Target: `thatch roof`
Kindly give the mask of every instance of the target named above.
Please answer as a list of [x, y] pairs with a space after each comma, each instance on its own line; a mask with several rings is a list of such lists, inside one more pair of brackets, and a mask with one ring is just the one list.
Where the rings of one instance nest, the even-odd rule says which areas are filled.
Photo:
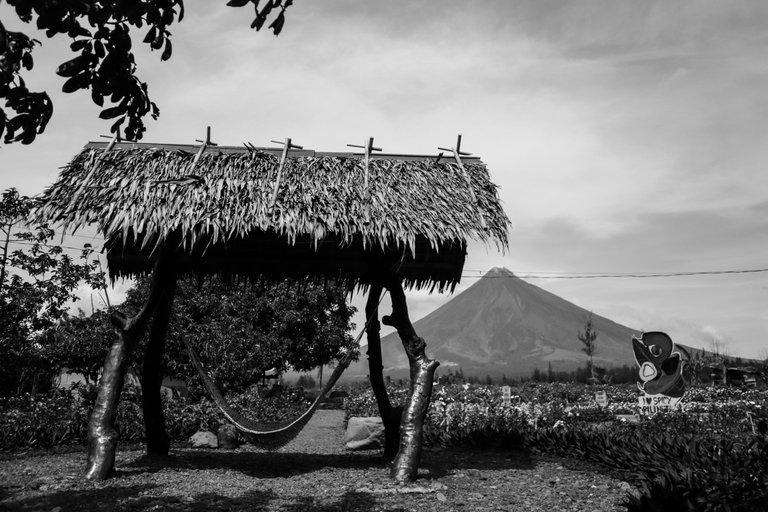
[[377, 154], [371, 157], [366, 189], [362, 155], [291, 150], [277, 181], [281, 149], [209, 148], [192, 168], [197, 146], [121, 143], [105, 154], [105, 143], [89, 143], [62, 172], [57, 182], [44, 193], [39, 216], [70, 231], [96, 223], [106, 236], [111, 277], [148, 273], [154, 252], [164, 240], [177, 240], [183, 256], [180, 270], [200, 274], [228, 274], [253, 277], [262, 273], [274, 276], [342, 275], [353, 284], [364, 284], [374, 265], [385, 261], [397, 267], [408, 286], [454, 286], [460, 278], [468, 239], [495, 243], [501, 250], [507, 246], [508, 221], [484, 164], [477, 158], [463, 157], [466, 176], [451, 157], [435, 162], [435, 157]]

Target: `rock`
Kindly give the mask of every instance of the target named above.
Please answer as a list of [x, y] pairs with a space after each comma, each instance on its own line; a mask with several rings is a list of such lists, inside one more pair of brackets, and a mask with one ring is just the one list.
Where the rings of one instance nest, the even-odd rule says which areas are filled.
[[384, 443], [384, 426], [380, 417], [353, 417], [349, 419], [344, 438], [346, 448], [350, 450], [358, 450], [377, 449], [383, 447]]
[[44, 490], [52, 483], [53, 479], [49, 477], [39, 477], [32, 480], [26, 484], [26, 487], [33, 490]]
[[443, 493], [439, 492], [436, 495], [437, 500], [441, 502], [443, 502], [447, 501], [447, 498]]
[[228, 423], [224, 423], [219, 428], [217, 432], [218, 448], [229, 450], [238, 448], [239, 444], [238, 439], [238, 432], [235, 426]]
[[218, 448], [218, 441], [216, 435], [209, 431], [197, 431], [190, 439], [190, 443], [193, 448]]

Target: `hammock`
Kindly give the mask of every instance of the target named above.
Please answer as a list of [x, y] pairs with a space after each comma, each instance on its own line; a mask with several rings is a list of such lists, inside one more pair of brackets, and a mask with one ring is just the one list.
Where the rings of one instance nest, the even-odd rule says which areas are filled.
[[[275, 450], [284, 446], [294, 439], [309, 421], [326, 395], [333, 387], [352, 360], [353, 350], [340, 360], [319, 395], [302, 415], [294, 419], [280, 422], [259, 422], [247, 418], [233, 409], [226, 401], [221, 392], [207, 373], [194, 350], [183, 335], [182, 340], [186, 347], [191, 360], [202, 380], [206, 388], [225, 417], [241, 432], [248, 442], [256, 446], [270, 450]], [[364, 327], [360, 332], [355, 341], [358, 345], [372, 318], [368, 318]], [[382, 294], [379, 304], [385, 295]]]

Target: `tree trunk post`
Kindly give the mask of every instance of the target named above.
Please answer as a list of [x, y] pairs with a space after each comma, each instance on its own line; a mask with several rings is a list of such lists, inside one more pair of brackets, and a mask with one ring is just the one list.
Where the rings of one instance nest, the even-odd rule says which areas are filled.
[[422, 448], [423, 425], [430, 401], [435, 371], [440, 362], [428, 358], [425, 353], [426, 342], [417, 335], [409, 318], [405, 296], [400, 277], [391, 277], [386, 284], [392, 300], [392, 315], [382, 317], [383, 323], [396, 328], [405, 349], [409, 362], [411, 379], [409, 396], [401, 419], [399, 448], [391, 472], [392, 478], [401, 483], [415, 481]]
[[142, 401], [146, 438], [146, 450], [148, 456], [168, 456], [170, 445], [170, 440], [167, 434], [161, 398], [161, 389], [163, 377], [162, 364], [162, 357], [165, 347], [169, 323], [172, 311], [176, 282], [175, 272], [171, 268], [166, 275], [161, 276], [163, 292], [154, 314], [143, 364], [142, 377]]
[[99, 389], [94, 408], [89, 420], [88, 431], [88, 457], [85, 475], [85, 479], [102, 480], [108, 478], [113, 474], [118, 435], [115, 426], [116, 414], [128, 362], [132, 352], [145, 332], [150, 319], [163, 295], [163, 277], [171, 271], [173, 263], [166, 250], [161, 249], [153, 274], [150, 295], [140, 312], [136, 316], [129, 318], [119, 312], [113, 313], [111, 321], [118, 330], [118, 338], [113, 344], [105, 360], [99, 385]]
[[369, 365], [369, 376], [372, 390], [376, 399], [379, 411], [385, 430], [385, 437], [384, 456], [388, 458], [394, 458], [397, 452], [399, 443], [399, 430], [403, 406], [393, 407], [390, 402], [383, 376], [383, 366], [381, 350], [380, 327], [378, 316], [378, 305], [383, 288], [382, 284], [373, 284], [370, 288], [365, 310], [367, 321], [366, 333], [368, 342], [368, 348], [367, 352]]

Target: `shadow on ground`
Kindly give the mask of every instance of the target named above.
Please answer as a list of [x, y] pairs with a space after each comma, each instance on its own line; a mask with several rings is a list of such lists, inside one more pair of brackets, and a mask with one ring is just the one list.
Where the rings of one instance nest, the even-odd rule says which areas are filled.
[[[319, 500], [311, 496], [301, 497], [290, 500], [281, 499], [271, 491], [251, 490], [238, 497], [225, 496], [208, 492], [184, 498], [159, 495], [162, 489], [153, 485], [137, 485], [124, 487], [107, 487], [99, 489], [81, 490], [64, 490], [36, 497], [30, 497], [1, 504], [3, 510], [13, 511], [30, 510], [82, 510], [96, 512], [113, 512], [117, 510], [129, 512], [160, 511], [199, 512], [273, 510], [305, 512], [361, 511], [381, 509], [382, 503], [378, 502], [371, 494], [351, 491], [331, 502]], [[405, 509], [388, 507], [385, 509], [394, 512]]]
[[157, 458], [144, 456], [117, 468], [118, 476], [161, 471], [167, 468], [182, 470], [203, 470], [222, 469], [240, 472], [250, 477], [263, 479], [272, 478], [282, 478], [314, 472], [323, 468], [354, 469], [385, 468], [387, 463], [382, 457], [373, 455], [345, 454], [320, 454], [249, 452], [210, 450], [190, 450], [179, 451], [167, 457]]
[[[380, 469], [383, 475], [388, 473], [391, 462], [384, 459], [380, 452], [329, 454], [320, 454], [207, 450], [183, 449], [167, 457], [158, 458], [143, 456], [116, 469], [119, 477], [143, 473], [151, 473], [170, 468], [181, 470], [199, 470], [222, 469], [237, 471], [254, 478], [282, 478], [314, 472], [325, 468], [348, 469]], [[424, 450], [419, 468], [429, 470], [431, 478], [439, 478], [450, 472], [463, 469], [496, 469], [503, 467], [510, 469], [531, 469], [536, 466], [530, 455], [523, 451], [499, 451], [468, 449], [441, 449], [437, 450]]]

